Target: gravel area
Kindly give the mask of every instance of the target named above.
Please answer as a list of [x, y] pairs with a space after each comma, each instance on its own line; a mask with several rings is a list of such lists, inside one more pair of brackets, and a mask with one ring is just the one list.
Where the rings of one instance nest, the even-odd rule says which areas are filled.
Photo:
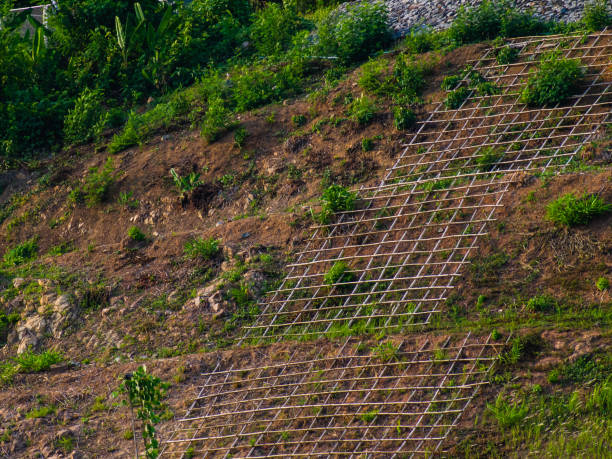
[[[439, 29], [448, 27], [462, 5], [470, 6], [479, 4], [482, 0], [385, 0], [389, 11], [392, 28], [398, 36], [406, 35], [414, 26], [426, 25]], [[516, 0], [515, 5], [519, 8], [525, 10], [531, 10], [542, 19], [569, 22], [577, 21], [581, 18], [585, 2], [584, 0], [542, 0], [538, 1], [528, 0]]]

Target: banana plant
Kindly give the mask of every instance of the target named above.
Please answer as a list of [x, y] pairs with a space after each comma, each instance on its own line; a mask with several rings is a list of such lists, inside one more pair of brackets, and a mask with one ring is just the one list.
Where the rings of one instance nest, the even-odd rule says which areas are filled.
[[135, 2], [135, 7], [137, 23], [133, 30], [128, 36], [129, 14], [126, 19], [125, 26], [123, 26], [118, 16], [115, 16], [115, 29], [117, 42], [120, 49], [124, 68], [127, 67], [128, 59], [133, 43], [138, 42], [134, 38], [145, 21], [140, 4]]

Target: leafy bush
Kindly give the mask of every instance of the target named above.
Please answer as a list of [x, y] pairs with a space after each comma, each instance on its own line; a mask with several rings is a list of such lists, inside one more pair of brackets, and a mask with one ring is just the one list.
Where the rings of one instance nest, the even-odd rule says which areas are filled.
[[209, 101], [209, 105], [205, 115], [201, 129], [201, 134], [209, 143], [215, 141], [221, 132], [225, 131], [230, 125], [230, 111], [227, 107], [225, 102], [220, 98], [215, 98]]
[[612, 211], [612, 205], [603, 201], [600, 197], [594, 194], [584, 194], [579, 198], [572, 193], [568, 193], [547, 205], [547, 209], [546, 218], [552, 222], [572, 227], [572, 226], [585, 225], [589, 223], [596, 217], [606, 213]]
[[599, 277], [595, 284], [596, 288], [600, 291], [604, 291], [609, 289], [610, 287], [610, 282], [607, 278], [603, 277]]
[[416, 121], [416, 115], [412, 109], [405, 107], [401, 106], [397, 106], [393, 108], [394, 120], [394, 125], [397, 130], [406, 130], [411, 128], [415, 125]]
[[73, 144], [84, 143], [93, 139], [99, 130], [100, 124], [103, 114], [102, 99], [103, 95], [100, 90], [93, 90], [85, 89], [76, 100], [74, 108], [69, 111], [64, 120], [64, 137], [66, 142]]
[[248, 136], [249, 134], [247, 130], [243, 127], [239, 127], [234, 133], [234, 143], [238, 148], [242, 148], [243, 145], [245, 140]]
[[373, 119], [377, 109], [375, 102], [364, 94], [361, 95], [361, 96], [353, 100], [347, 108], [347, 114], [351, 120], [361, 125], [368, 124]]
[[441, 84], [441, 89], [443, 89], [449, 91], [455, 89], [461, 81], [461, 76], [457, 75], [447, 75], [449, 76], [445, 76]]
[[553, 105], [563, 103], [576, 92], [582, 82], [584, 75], [584, 70], [579, 60], [562, 58], [558, 53], [551, 53], [544, 56], [541, 60], [536, 72], [530, 76], [521, 94], [521, 100], [528, 105], [534, 106]]
[[5, 264], [9, 266], [16, 266], [22, 264], [35, 258], [37, 254], [38, 250], [37, 238], [33, 238], [20, 244], [11, 249], [8, 249], [4, 255], [3, 259]]
[[364, 137], [361, 143], [362, 151], [367, 152], [372, 150], [373, 148], [374, 143], [374, 139], [373, 139], [369, 137]]
[[403, 99], [412, 102], [421, 94], [426, 85], [425, 77], [430, 73], [432, 66], [432, 62], [428, 60], [419, 60], [421, 61], [408, 60], [407, 56], [402, 54], [396, 60], [393, 71], [394, 79]]
[[502, 47], [496, 51], [496, 59], [497, 63], [501, 65], [505, 65], [510, 64], [516, 61], [519, 55], [519, 49], [511, 46], [506, 45]]
[[345, 188], [339, 185], [332, 185], [323, 191], [321, 199], [324, 208], [328, 209], [333, 212], [349, 211], [354, 209], [355, 203], [357, 197], [355, 193], [349, 191]]
[[70, 201], [77, 203], [85, 202], [88, 207], [92, 207], [105, 201], [110, 187], [115, 180], [115, 172], [112, 159], [109, 157], [101, 170], [96, 167], [90, 168], [89, 172], [82, 185], [72, 190], [69, 196]]
[[607, 27], [612, 25], [612, 13], [610, 10], [609, 1], [605, 0], [596, 0], [585, 4], [582, 21], [589, 30], [594, 31], [602, 30]]
[[348, 265], [344, 261], [339, 261], [334, 263], [327, 273], [324, 276], [324, 283], [331, 286], [335, 285], [354, 281], [355, 277], [354, 273], [351, 272]]
[[141, 229], [136, 226], [131, 226], [128, 230], [127, 234], [130, 239], [134, 241], [141, 242], [146, 240], [147, 239], [146, 235]]
[[539, 295], [529, 299], [526, 305], [527, 310], [534, 312], [550, 312], [558, 307], [557, 301], [553, 297], [546, 295]]
[[192, 258], [201, 258], [207, 260], [215, 258], [219, 254], [220, 248], [219, 246], [220, 240], [212, 238], [206, 239], [200, 237], [186, 242], [184, 246], [184, 252], [187, 257]]
[[436, 32], [430, 29], [420, 29], [412, 29], [410, 35], [406, 36], [404, 42], [404, 46], [409, 53], [414, 54], [421, 54], [430, 51], [440, 49], [447, 45], [444, 32]]
[[448, 93], [445, 102], [445, 106], [449, 109], [457, 109], [462, 106], [465, 101], [470, 95], [470, 90], [465, 87], [460, 87]]
[[362, 61], [377, 51], [391, 45], [392, 37], [388, 22], [388, 13], [384, 4], [376, 2], [347, 3], [345, 11], [341, 12], [337, 10], [331, 12], [321, 20], [318, 26], [318, 47], [321, 54], [328, 56], [337, 56], [342, 63], [352, 63]]
[[306, 21], [299, 16], [297, 12], [297, 6], [294, 2], [288, 1], [284, 1], [282, 6], [276, 3], [269, 3], [262, 9], [255, 14], [254, 20], [251, 26], [250, 36], [257, 50], [264, 55], [274, 55], [279, 53], [288, 49], [292, 42], [293, 36], [299, 31], [307, 27]]
[[387, 74], [388, 64], [388, 60], [381, 58], [371, 59], [360, 67], [360, 75], [357, 83], [365, 90], [374, 94], [386, 94], [390, 89], [390, 81]]
[[191, 192], [199, 186], [204, 183], [200, 180], [201, 174], [194, 172], [192, 172], [185, 176], [182, 176], [177, 173], [173, 167], [170, 171], [172, 177], [175, 185], [180, 193], [184, 195]]
[[53, 350], [47, 350], [40, 353], [37, 353], [31, 350], [27, 350], [27, 351], [13, 358], [14, 361], [18, 367], [19, 372], [29, 373], [45, 371], [50, 368], [51, 365], [64, 361], [64, 357], [59, 351]]
[[497, 1], [485, 0], [478, 5], [466, 8], [462, 6], [457, 16], [448, 30], [448, 37], [458, 45], [492, 39], [498, 36], [511, 37], [540, 34], [548, 30], [550, 26], [536, 18], [531, 13], [522, 12], [511, 6], [510, 2], [503, 0]]

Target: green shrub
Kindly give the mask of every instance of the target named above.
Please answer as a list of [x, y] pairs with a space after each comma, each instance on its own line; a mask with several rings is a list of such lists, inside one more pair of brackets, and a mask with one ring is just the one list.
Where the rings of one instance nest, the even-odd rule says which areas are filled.
[[349, 266], [343, 261], [339, 261], [334, 263], [327, 273], [324, 276], [324, 283], [331, 286], [343, 283], [351, 282], [355, 280], [355, 275], [349, 270]]
[[326, 56], [337, 56], [341, 62], [347, 64], [361, 61], [367, 58], [377, 51], [391, 45], [392, 37], [388, 22], [388, 13], [386, 7], [381, 3], [360, 2], [362, 3], [348, 3], [344, 12], [336, 10], [330, 12], [318, 23], [318, 44], [319, 52]]
[[397, 130], [406, 130], [411, 128], [415, 125], [416, 121], [416, 115], [412, 109], [406, 107], [400, 106], [395, 106], [393, 110], [394, 118], [394, 125]]
[[229, 127], [231, 123], [230, 111], [227, 107], [226, 101], [218, 97], [210, 100], [203, 122], [201, 129], [201, 135], [210, 143], [215, 141], [221, 133]]
[[184, 250], [185, 255], [190, 258], [201, 258], [207, 260], [215, 258], [219, 254], [220, 248], [219, 246], [220, 240], [212, 238], [206, 239], [199, 237], [185, 243]]
[[177, 173], [173, 167], [170, 171], [172, 177], [175, 185], [180, 193], [184, 195], [191, 192], [201, 185], [204, 183], [200, 180], [201, 174], [194, 172], [192, 172], [185, 176], [182, 176]]
[[379, 58], [375, 59], [371, 59], [360, 67], [360, 74], [358, 80], [360, 87], [373, 94], [385, 94], [389, 92], [391, 83], [387, 72], [389, 65], [387, 60], [383, 58]]
[[558, 306], [557, 301], [553, 297], [546, 295], [540, 295], [530, 298], [526, 305], [527, 310], [534, 312], [549, 312], [555, 310]]
[[448, 30], [448, 37], [458, 45], [492, 39], [498, 36], [512, 37], [541, 34], [549, 30], [550, 26], [538, 19], [528, 12], [522, 12], [513, 7], [508, 1], [502, 0], [498, 1], [484, 0], [479, 5], [466, 8], [462, 6]]
[[115, 182], [115, 172], [112, 159], [110, 156], [101, 170], [96, 167], [90, 168], [89, 172], [82, 185], [72, 190], [69, 196], [69, 200], [75, 203], [85, 202], [88, 207], [93, 207], [105, 201], [107, 197], [110, 186]]
[[410, 35], [406, 36], [404, 42], [404, 46], [409, 53], [414, 54], [421, 54], [429, 51], [441, 49], [447, 44], [444, 32], [436, 32], [427, 28], [421, 28], [419, 29], [412, 29]]
[[461, 76], [457, 75], [447, 75], [449, 76], [445, 76], [441, 84], [441, 89], [443, 89], [449, 91], [454, 89], [458, 86], [462, 79]]
[[257, 50], [260, 54], [268, 56], [277, 54], [288, 49], [292, 42], [292, 37], [299, 31], [307, 27], [306, 21], [298, 15], [296, 4], [293, 2], [284, 0], [283, 5], [275, 3], [269, 3], [262, 9], [256, 13], [254, 20], [251, 26], [250, 36]]
[[134, 241], [141, 242], [146, 240], [147, 238], [145, 233], [136, 226], [131, 226], [128, 230], [127, 234], [130, 239]]
[[605, 0], [596, 0], [585, 4], [582, 21], [589, 30], [594, 31], [602, 30], [607, 27], [612, 25], [612, 13], [610, 10], [609, 1]]
[[45, 371], [51, 367], [51, 365], [63, 362], [65, 357], [58, 351], [54, 350], [46, 350], [40, 353], [37, 353], [31, 350], [27, 350], [27, 351], [13, 358], [14, 362], [18, 367], [18, 372], [29, 373], [40, 372]]
[[[431, 72], [432, 66], [432, 62], [427, 60], [416, 61], [412, 60], [408, 60], [407, 56], [402, 54], [396, 60], [393, 71], [393, 76], [402, 98], [413, 103], [417, 97], [420, 96], [423, 90], [426, 86], [426, 82], [425, 77]], [[398, 100], [397, 95], [394, 99]]]
[[331, 210], [333, 212], [349, 211], [354, 209], [355, 203], [357, 197], [355, 193], [349, 191], [345, 188], [339, 185], [332, 185], [323, 191], [321, 199], [324, 208]]
[[607, 278], [603, 277], [599, 277], [595, 284], [597, 286], [596, 287], [599, 291], [603, 291], [608, 290], [610, 286], [610, 282]]
[[498, 64], [503, 65], [511, 64], [517, 60], [519, 55], [519, 49], [511, 46], [505, 45], [507, 46], [502, 47], [496, 51], [496, 60]]
[[603, 201], [600, 197], [594, 194], [585, 194], [578, 199], [573, 193], [569, 193], [548, 204], [547, 209], [546, 218], [552, 222], [568, 226], [585, 225], [589, 223], [596, 217], [606, 213], [612, 211], [612, 205]]
[[361, 125], [368, 124], [375, 116], [377, 109], [375, 102], [364, 94], [361, 95], [361, 96], [353, 100], [349, 105], [347, 109], [347, 116], [353, 121]]
[[22, 264], [35, 258], [37, 254], [38, 250], [38, 245], [37, 238], [33, 238], [20, 244], [11, 249], [7, 250], [5, 254], [3, 259], [5, 264], [9, 266], [16, 266]]
[[535, 73], [531, 74], [521, 94], [521, 101], [531, 106], [539, 106], [560, 104], [576, 93], [582, 82], [584, 75], [584, 70], [579, 60], [562, 58], [558, 53], [549, 53], [542, 58]]
[[457, 109], [462, 106], [465, 101], [470, 95], [471, 91], [465, 87], [460, 87], [454, 90], [453, 90], [448, 93], [445, 102], [445, 106], [449, 109]]
[[312, 216], [321, 224], [327, 224], [331, 216], [336, 212], [349, 211], [354, 209], [357, 196], [356, 194], [339, 185], [333, 184], [323, 191], [321, 198], [322, 209], [320, 213]]
[[65, 141], [71, 144], [76, 144], [88, 142], [94, 138], [96, 134], [96, 127], [100, 125], [100, 121], [103, 116], [103, 110], [102, 103], [103, 95], [100, 90], [93, 90], [85, 89], [78, 97], [75, 102], [74, 108], [69, 111], [64, 120], [64, 135]]

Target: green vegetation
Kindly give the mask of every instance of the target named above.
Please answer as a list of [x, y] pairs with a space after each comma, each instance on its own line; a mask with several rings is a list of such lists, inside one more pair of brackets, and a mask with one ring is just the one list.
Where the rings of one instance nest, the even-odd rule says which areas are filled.
[[605, 277], [601, 277], [599, 278], [598, 278], [595, 284], [597, 289], [600, 291], [604, 291], [609, 289], [610, 285], [610, 281], [606, 278]]
[[139, 242], [145, 241], [147, 238], [146, 234], [139, 228], [137, 226], [133, 226], [128, 229], [128, 230], [127, 234], [129, 239]]
[[554, 105], [563, 103], [576, 93], [582, 82], [584, 74], [584, 69], [578, 59], [572, 59], [562, 58], [559, 53], [554, 52], [543, 56], [536, 71], [529, 78], [521, 94], [521, 101], [531, 106], [535, 106]]
[[585, 4], [583, 16], [583, 22], [587, 29], [591, 31], [595, 31], [602, 30], [607, 27], [612, 26], [612, 13], [609, 2], [606, 0], [595, 0]]
[[342, 186], [333, 184], [324, 190], [321, 197], [321, 202], [322, 208], [320, 213], [314, 216], [316, 220], [323, 224], [326, 224], [334, 213], [354, 210], [357, 197], [355, 193], [349, 191]]
[[496, 59], [497, 63], [501, 65], [505, 65], [510, 64], [516, 61], [519, 55], [519, 49], [507, 45], [500, 48], [496, 51]]
[[46, 371], [54, 364], [60, 363], [64, 360], [64, 356], [59, 351], [53, 350], [46, 350], [40, 353], [29, 350], [13, 358], [14, 363], [17, 367], [18, 372], [25, 373], [32, 373]]
[[112, 158], [109, 157], [101, 170], [97, 167], [91, 167], [88, 174], [81, 186], [73, 188], [69, 195], [69, 200], [74, 203], [86, 203], [88, 207], [93, 207], [103, 202], [107, 199], [110, 186], [114, 183], [116, 176]]
[[348, 4], [346, 8], [346, 14], [340, 14], [336, 12], [327, 15], [320, 23], [318, 27], [319, 45], [319, 52], [325, 56], [337, 56], [343, 64], [358, 62], [365, 59], [373, 53], [390, 45], [393, 40], [388, 25], [388, 15], [385, 7], [382, 3], [364, 2], [362, 3]]
[[493, 39], [498, 36], [505, 37], [515, 37], [541, 34], [554, 30], [554, 25], [543, 22], [528, 12], [522, 12], [512, 6], [510, 2], [503, 0], [499, 1], [485, 0], [477, 6], [467, 8], [462, 7], [448, 30], [448, 36], [451, 41], [459, 45]]
[[26, 418], [31, 419], [42, 418], [56, 413], [56, 409], [55, 405], [46, 405], [35, 408], [26, 413]]
[[363, 94], [351, 102], [347, 109], [347, 116], [353, 121], [361, 125], [368, 124], [373, 119], [377, 109], [375, 102], [366, 95]]
[[460, 87], [456, 89], [449, 92], [445, 100], [445, 104], [448, 109], [456, 109], [460, 108], [465, 101], [469, 97], [471, 92], [468, 88], [464, 87]]
[[415, 125], [416, 121], [416, 115], [413, 110], [409, 108], [401, 106], [397, 106], [393, 108], [394, 120], [394, 125], [397, 130], [406, 130], [411, 128]]
[[113, 394], [115, 397], [121, 394], [127, 395], [127, 400], [123, 402], [136, 409], [137, 418], [142, 421], [142, 436], [145, 447], [145, 454], [147, 458], [154, 459], [158, 457], [159, 453], [159, 442], [156, 435], [155, 426], [160, 420], [159, 414], [162, 410], [163, 406], [161, 401], [165, 395], [165, 391], [168, 387], [168, 384], [164, 383], [158, 378], [148, 373], [145, 366], [140, 366], [136, 371], [125, 376], [119, 387]]
[[483, 151], [479, 152], [479, 156], [475, 159], [475, 163], [478, 169], [482, 172], [490, 171], [495, 165], [498, 162], [504, 157], [504, 151], [500, 148], [496, 149], [495, 147], [486, 147]]
[[528, 311], [535, 312], [550, 312], [558, 308], [558, 304], [556, 300], [552, 297], [547, 295], [538, 295], [528, 300], [526, 307]]
[[487, 404], [487, 410], [494, 416], [498, 423], [498, 424], [503, 430], [511, 428], [523, 422], [528, 413], [528, 408], [525, 403], [509, 402], [504, 398], [502, 394], [499, 394], [494, 405]]
[[20, 313], [11, 313], [7, 314], [3, 312], [0, 312], [0, 344], [3, 344], [5, 341], [9, 331], [16, 323], [18, 323], [21, 318]]
[[38, 249], [38, 242], [36, 236], [18, 245], [11, 249], [8, 249], [4, 255], [3, 260], [5, 265], [10, 266], [16, 266], [32, 260], [37, 257]]
[[339, 261], [334, 263], [327, 273], [325, 274], [323, 279], [324, 283], [331, 286], [344, 283], [351, 282], [355, 279], [355, 274], [350, 271], [350, 267], [344, 261]]
[[596, 217], [612, 211], [612, 205], [603, 201], [598, 195], [585, 193], [582, 197], [578, 198], [572, 193], [568, 193], [547, 205], [547, 209], [546, 218], [555, 223], [571, 227], [590, 223]]
[[374, 409], [369, 411], [362, 413], [360, 417], [363, 422], [366, 423], [371, 423], [378, 416], [379, 410]]
[[184, 252], [187, 257], [192, 258], [201, 258], [205, 260], [210, 260], [216, 257], [220, 253], [219, 240], [214, 238], [204, 239], [199, 237], [188, 241], [184, 244]]
[[174, 183], [178, 190], [181, 194], [185, 195], [191, 192], [199, 186], [204, 183], [200, 180], [201, 174], [194, 172], [192, 172], [185, 176], [180, 176], [173, 168], [169, 170], [174, 182]]

